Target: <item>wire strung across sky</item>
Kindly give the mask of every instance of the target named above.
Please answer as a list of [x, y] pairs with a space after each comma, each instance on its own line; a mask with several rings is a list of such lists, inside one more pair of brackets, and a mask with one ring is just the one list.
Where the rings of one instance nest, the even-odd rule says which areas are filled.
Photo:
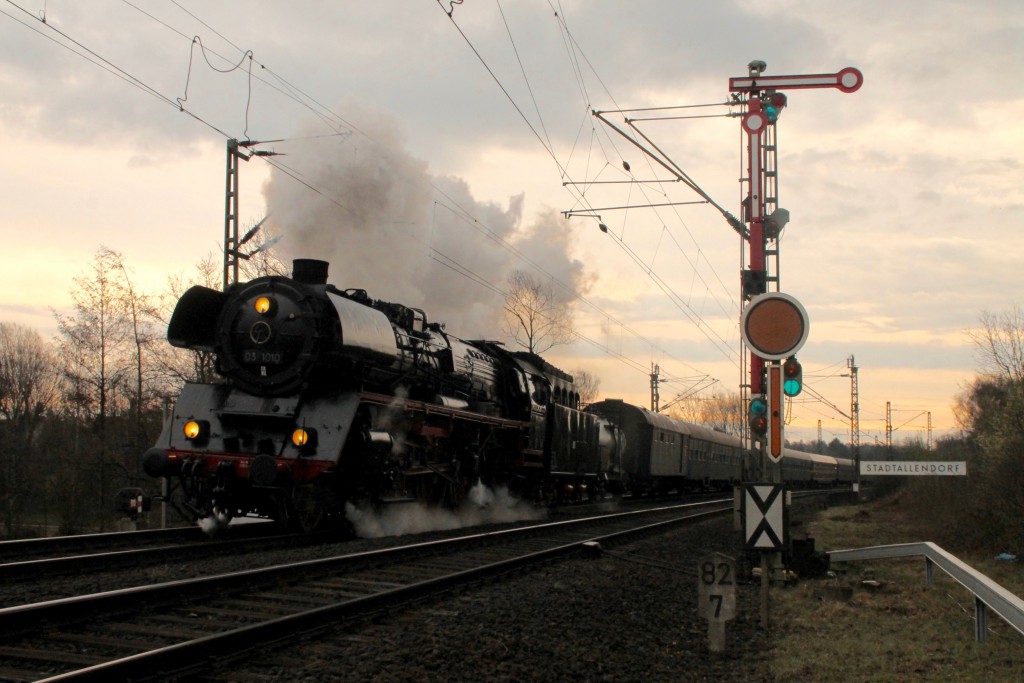
[[[121, 0], [124, 4], [189, 42], [190, 54], [198, 40], [208, 66], [224, 73], [239, 70], [247, 57], [250, 63], [245, 76], [251, 81], [242, 138], [247, 136], [252, 79], [259, 82], [310, 111], [337, 135], [357, 133], [372, 143], [372, 138], [338, 114], [255, 58], [252, 50], [244, 50], [195, 14], [173, 0], [173, 4], [236, 49], [243, 57], [236, 62], [203, 45], [198, 36], [190, 35], [128, 0]], [[187, 115], [227, 140], [236, 137], [186, 107], [191, 66], [187, 75], [185, 89], [180, 97], [165, 94], [72, 36], [69, 32], [47, 22], [45, 14], [39, 18], [12, 0], [4, 0], [24, 17], [0, 9], [0, 13], [151, 96]], [[465, 215], [472, 226], [556, 283], [560, 287], [572, 293], [575, 299], [662, 355], [684, 365], [689, 365], [624, 323], [619, 321], [534, 262], [493, 231], [452, 198], [434, 186], [444, 201], [440, 203], [453, 212]], [[559, 12], [552, 7], [559, 25], [582, 98], [590, 101], [580, 59], [596, 75], [595, 71], [569, 30]], [[541, 124], [539, 132], [501, 83], [497, 75], [491, 72], [494, 79], [557, 165], [564, 178], [569, 179], [568, 170], [558, 161], [531, 88], [531, 100]], [[274, 158], [260, 157], [264, 162], [341, 209], [347, 210], [343, 202], [292, 167]], [[444, 265], [455, 269], [469, 279], [498, 293], [503, 290], [434, 249], [431, 257]], [[632, 360], [594, 340], [579, 334], [580, 339], [616, 358], [638, 372], [648, 373], [646, 365]], [[671, 287], [658, 285], [680, 309], [694, 314], [697, 321], [702, 319]], [[598, 132], [591, 129], [591, 151], [594, 144], [609, 143], [614, 150], [614, 142], [609, 139], [602, 140]], [[210, 62], [210, 54], [222, 60], [231, 68], [220, 69]], [[511, 43], [515, 44], [511, 29], [501, 13]], [[644, 266], [649, 276], [657, 283], [656, 275], [650, 266]], [[577, 192], [577, 200], [587, 204], [585, 192]], [[518, 60], [524, 79], [528, 80], [522, 61]], [[272, 82], [263, 77], [264, 72], [273, 78]], [[473, 48], [486, 68], [483, 57]], [[259, 72], [252, 69], [253, 63], [259, 66]], [[472, 47], [470, 39], [462, 34], [467, 43]], [[581, 122], [580, 131], [586, 130], [585, 124]], [[725, 340], [711, 340], [717, 345]], [[677, 248], [681, 248], [673, 235]]]
[[[586, 187], [588, 183], [572, 180], [566, 164], [559, 160], [551, 144], [538, 109], [532, 87], [519, 58], [519, 52], [506, 20], [505, 26], [523, 76], [527, 83], [528, 92], [540, 119], [539, 128], [544, 131], [544, 136], [529, 118], [491, 66], [487, 62], [468, 36], [457, 23], [452, 12], [445, 10], [455, 28], [502, 92], [554, 162], [563, 178], [563, 186], [575, 195], [578, 207], [585, 207], [580, 212], [599, 219], [597, 211], [586, 197]], [[692, 308], [684, 297], [675, 292], [670, 285], [657, 275], [649, 264], [645, 264], [621, 237], [616, 240], [617, 245], [621, 248], [643, 269], [645, 273], [669, 299], [712, 343], [721, 353], [738, 367], [738, 353], [719, 335], [713, 332], [700, 313]], [[561, 13], [549, 4], [561, 28], [565, 43], [572, 57], [573, 72], [581, 94], [589, 104], [590, 99], [580, 66], [579, 56], [589, 65], [590, 63], [569, 30]], [[717, 206], [703, 190], [677, 167], [674, 173], [709, 202]], [[723, 289], [727, 291], [713, 265], [708, 262]], [[738, 319], [738, 310], [729, 311], [719, 303], [722, 310], [733, 314], [733, 319]], [[649, 200], [645, 206], [649, 207], [656, 203]], [[700, 277], [698, 268], [694, 268], [694, 272]], [[705, 283], [706, 291], [710, 292], [710, 287]], [[679, 248], [678, 242], [673, 235], [673, 240]], [[598, 75], [599, 82], [604, 86], [603, 82]], [[613, 149], [615, 143], [609, 139]], [[568, 154], [571, 159], [574, 150]], [[570, 209], [566, 214], [575, 212]], [[666, 231], [668, 225], [662, 225]], [[629, 164], [622, 164], [628, 169]], [[690, 237], [696, 242], [691, 232]], [[443, 10], [443, 4], [438, 0]], [[680, 247], [680, 252], [686, 255]], [[583, 186], [582, 190], [576, 189]]]

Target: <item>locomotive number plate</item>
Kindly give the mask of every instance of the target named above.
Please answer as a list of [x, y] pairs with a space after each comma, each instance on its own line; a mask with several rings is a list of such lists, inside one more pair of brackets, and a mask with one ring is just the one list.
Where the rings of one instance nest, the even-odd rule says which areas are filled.
[[276, 352], [252, 350], [245, 350], [243, 353], [243, 362], [249, 364], [272, 365], [280, 365], [283, 361], [281, 352]]

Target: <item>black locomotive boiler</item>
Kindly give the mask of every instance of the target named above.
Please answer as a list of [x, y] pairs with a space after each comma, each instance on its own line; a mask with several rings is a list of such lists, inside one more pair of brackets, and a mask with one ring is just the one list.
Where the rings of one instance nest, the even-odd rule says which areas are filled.
[[270, 276], [232, 285], [224, 292], [199, 286], [189, 289], [178, 302], [168, 326], [168, 340], [173, 346], [215, 354], [219, 383], [186, 383], [155, 447], [144, 453], [144, 468], [149, 475], [178, 481], [182, 503], [197, 518], [261, 515], [307, 530], [342, 521], [346, 503], [378, 504], [397, 499], [455, 505], [474, 484], [507, 485], [525, 499], [552, 501], [585, 497], [615, 483], [608, 450], [600, 448], [599, 416], [581, 411], [571, 377], [532, 353], [510, 352], [497, 342], [456, 338], [418, 309], [371, 299], [363, 289], [340, 290], [327, 283], [328, 263], [302, 258], [294, 262], [293, 278]]

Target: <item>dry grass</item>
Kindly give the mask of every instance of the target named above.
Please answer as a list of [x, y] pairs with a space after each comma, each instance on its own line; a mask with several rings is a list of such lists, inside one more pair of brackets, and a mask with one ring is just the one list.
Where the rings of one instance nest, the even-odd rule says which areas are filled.
[[[971, 593], [937, 569], [934, 586], [926, 586], [924, 558], [853, 563], [835, 579], [805, 580], [790, 588], [771, 591], [771, 670], [777, 681], [993, 681], [1024, 681], [1024, 637], [991, 611], [988, 615], [989, 636], [987, 644], [975, 644], [973, 627], [974, 603]], [[806, 530], [816, 540], [816, 549], [826, 551], [886, 544], [935, 540], [923, 519], [904, 513], [899, 496], [855, 507], [843, 507], [822, 511]], [[999, 562], [991, 558], [972, 557], [948, 546], [944, 548], [1018, 595], [1024, 595], [1024, 562]], [[862, 588], [861, 581], [871, 577], [882, 584], [878, 590]], [[837, 597], [835, 587], [854, 587], [852, 598]]]

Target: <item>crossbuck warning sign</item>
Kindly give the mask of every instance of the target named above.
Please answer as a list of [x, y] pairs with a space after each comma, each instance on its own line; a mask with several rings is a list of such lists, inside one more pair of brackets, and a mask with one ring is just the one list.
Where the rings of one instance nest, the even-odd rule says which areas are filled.
[[785, 487], [781, 484], [746, 484], [743, 502], [744, 514], [744, 528], [745, 548], [749, 550], [782, 551], [788, 543], [787, 532], [787, 510], [785, 504]]

